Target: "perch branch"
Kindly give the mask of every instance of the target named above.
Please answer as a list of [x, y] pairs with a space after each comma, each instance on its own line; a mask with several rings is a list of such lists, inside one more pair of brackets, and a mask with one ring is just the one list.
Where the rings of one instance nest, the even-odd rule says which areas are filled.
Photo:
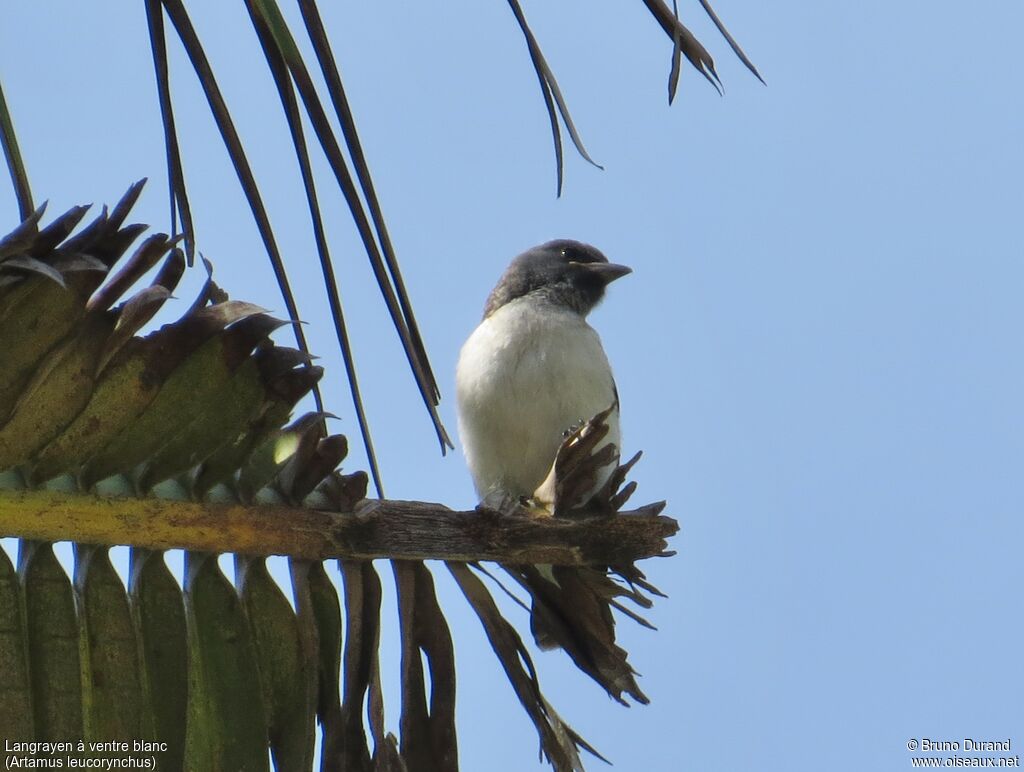
[[280, 555], [317, 560], [330, 558], [470, 561], [493, 561], [516, 564], [540, 563], [571, 566], [628, 564], [641, 559], [666, 554], [666, 539], [678, 531], [677, 522], [660, 514], [661, 504], [613, 515], [565, 519], [504, 514], [490, 510], [454, 511], [439, 504], [394, 500], [364, 500], [349, 514], [282, 505], [220, 504], [112, 497], [44, 491], [0, 491], [0, 535], [42, 540], [108, 545], [128, 544], [158, 550], [177, 548], [217, 553], [228, 552], [257, 556]]

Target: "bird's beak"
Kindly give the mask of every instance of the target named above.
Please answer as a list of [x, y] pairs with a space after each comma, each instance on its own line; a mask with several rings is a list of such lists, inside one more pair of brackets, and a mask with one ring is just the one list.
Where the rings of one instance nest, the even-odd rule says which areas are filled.
[[617, 279], [622, 277], [632, 272], [631, 268], [622, 264], [594, 262], [583, 264], [586, 268], [601, 279], [606, 285]]

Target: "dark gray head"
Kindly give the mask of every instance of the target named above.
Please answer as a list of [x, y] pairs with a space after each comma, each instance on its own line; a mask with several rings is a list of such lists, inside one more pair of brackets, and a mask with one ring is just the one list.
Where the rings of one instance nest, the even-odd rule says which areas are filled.
[[524, 252], [513, 260], [488, 298], [483, 317], [488, 317], [502, 306], [520, 297], [534, 295], [546, 301], [571, 308], [584, 317], [600, 302], [609, 283], [631, 272], [629, 267], [612, 263], [596, 248], [578, 241], [561, 239], [551, 241]]

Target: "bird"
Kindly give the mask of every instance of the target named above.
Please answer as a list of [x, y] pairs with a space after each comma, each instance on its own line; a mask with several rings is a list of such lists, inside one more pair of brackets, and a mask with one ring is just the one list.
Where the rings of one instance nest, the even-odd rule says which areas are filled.
[[[595, 247], [575, 240], [558, 239], [530, 248], [513, 259], [487, 298], [482, 319], [460, 350], [455, 378], [459, 436], [479, 500], [502, 509], [518, 500], [532, 497], [548, 476], [560, 446], [568, 434], [602, 411], [608, 410], [606, 443], [614, 446], [616, 463], [620, 439], [618, 395], [612, 370], [597, 332], [587, 323], [587, 315], [602, 301], [608, 284], [632, 272], [630, 267], [612, 262]], [[603, 467], [593, 489], [599, 491], [618, 463]]]
[[[632, 272], [628, 266], [610, 262], [597, 248], [575, 240], [557, 239], [531, 248], [513, 259], [487, 298], [482, 319], [461, 348], [456, 369], [456, 399], [460, 440], [482, 506], [504, 512], [525, 508], [538, 514], [558, 514], [558, 505], [545, 509], [542, 490], [555, 488], [555, 461], [564, 442], [583, 437], [596, 415], [608, 430], [591, 451], [595, 457], [611, 447], [611, 461], [601, 458], [592, 483], [588, 477], [582, 484], [582, 504], [603, 488], [618, 465], [618, 450], [621, 439], [618, 395], [612, 370], [597, 332], [587, 323], [587, 317], [603, 298], [610, 283]], [[646, 704], [624, 650], [616, 645], [611, 604], [623, 593], [600, 566], [501, 565], [531, 595], [530, 626], [535, 641], [541, 649], [561, 648], [615, 699], [624, 703], [623, 692]]]

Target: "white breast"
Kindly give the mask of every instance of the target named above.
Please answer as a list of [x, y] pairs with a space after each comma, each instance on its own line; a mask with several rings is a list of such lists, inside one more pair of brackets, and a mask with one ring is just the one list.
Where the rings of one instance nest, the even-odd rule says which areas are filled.
[[[461, 350], [456, 375], [460, 438], [480, 498], [497, 491], [518, 496], [530, 495], [547, 476], [565, 431], [611, 406], [616, 399], [613, 375], [597, 334], [579, 315], [567, 309], [522, 297], [500, 308], [477, 327]], [[609, 419], [609, 442], [621, 446], [617, 410]]]

